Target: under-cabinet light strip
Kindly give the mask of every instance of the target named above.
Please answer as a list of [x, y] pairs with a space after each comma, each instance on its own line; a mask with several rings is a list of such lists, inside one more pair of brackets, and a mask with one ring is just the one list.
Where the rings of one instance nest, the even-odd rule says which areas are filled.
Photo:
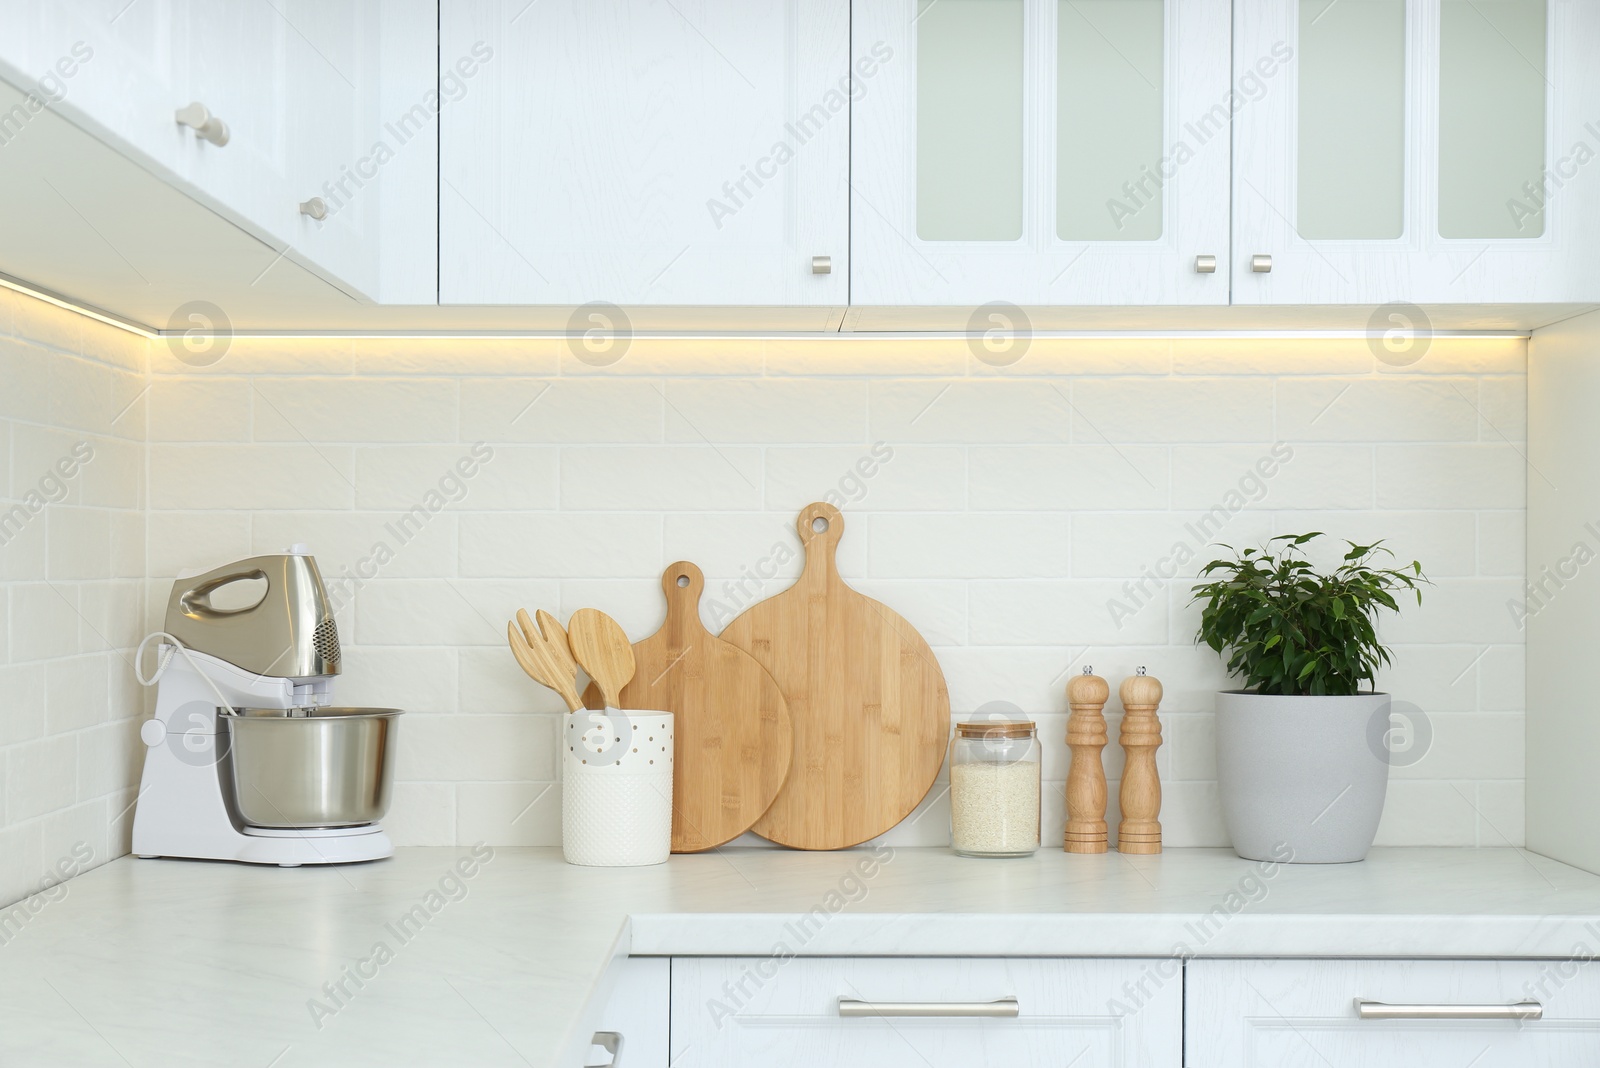
[[[1212, 330], [1135, 331], [1131, 330], [1037, 331], [1030, 335], [1033, 340], [1097, 340], [1356, 339], [1370, 336], [1366, 330], [1222, 329]], [[556, 339], [571, 336], [559, 331], [521, 330], [355, 331], [234, 330], [227, 336], [243, 339], [320, 340], [518, 340]], [[962, 331], [818, 332], [719, 333], [712, 331], [633, 333], [632, 341], [695, 340], [725, 342], [779, 340], [799, 340], [819, 342], [870, 341], [933, 341], [974, 336]], [[0, 286], [150, 340], [181, 336], [198, 336], [191, 332], [157, 330], [1, 274]], [[1481, 330], [1463, 331], [1440, 329], [1430, 335], [1442, 339], [1529, 339], [1529, 330]]]
[[149, 339], [158, 339], [162, 333], [138, 323], [74, 301], [58, 294], [33, 286], [7, 275], [0, 274], [0, 287], [34, 298], [62, 309], [79, 314], [115, 328]]

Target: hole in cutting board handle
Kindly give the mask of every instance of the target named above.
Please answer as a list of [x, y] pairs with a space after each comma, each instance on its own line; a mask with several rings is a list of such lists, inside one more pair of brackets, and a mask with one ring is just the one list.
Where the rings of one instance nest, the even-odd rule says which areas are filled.
[[691, 581], [688, 575], [679, 575], [676, 580], [676, 585], [680, 588], [686, 588], [690, 586]]
[[811, 526], [812, 530], [817, 533], [825, 533], [829, 528], [829, 522], [827, 518], [819, 516], [813, 519]]

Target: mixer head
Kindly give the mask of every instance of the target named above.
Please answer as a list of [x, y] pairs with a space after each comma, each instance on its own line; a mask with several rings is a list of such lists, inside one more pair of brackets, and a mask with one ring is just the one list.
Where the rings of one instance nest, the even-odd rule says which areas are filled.
[[[338, 633], [325, 587], [313, 557], [301, 552], [252, 557], [175, 583], [166, 612], [165, 630], [194, 651], [211, 655], [259, 676], [301, 679], [339, 674], [341, 657]], [[234, 582], [265, 580], [266, 590], [260, 601], [242, 608], [214, 607], [211, 595]]]

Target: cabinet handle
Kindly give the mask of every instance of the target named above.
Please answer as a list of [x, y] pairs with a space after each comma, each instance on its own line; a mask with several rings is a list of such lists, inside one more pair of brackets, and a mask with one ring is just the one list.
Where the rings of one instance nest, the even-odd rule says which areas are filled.
[[299, 212], [316, 221], [322, 221], [327, 217], [328, 213], [326, 202], [321, 197], [314, 197], [299, 204]]
[[1014, 996], [988, 1002], [868, 1002], [840, 996], [837, 1001], [838, 1015], [842, 1018], [897, 1017], [998, 1018], [1015, 1018], [1019, 1016], [1019, 1002]]
[[1195, 266], [1194, 268], [1196, 273], [1207, 274], [1215, 273], [1217, 266], [1217, 260], [1215, 255], [1197, 255], [1195, 261]]
[[1544, 1009], [1540, 1003], [1531, 1001], [1503, 1005], [1497, 1004], [1475, 1005], [1425, 1004], [1396, 1005], [1356, 998], [1354, 1003], [1359, 1019], [1454, 1020], [1540, 1020]]
[[813, 256], [811, 263], [811, 269], [813, 274], [818, 275], [826, 275], [831, 273], [831, 256]]
[[623, 1035], [619, 1032], [602, 1031], [594, 1033], [591, 1044], [602, 1048], [611, 1055], [610, 1061], [603, 1065], [586, 1065], [585, 1068], [620, 1068], [620, 1056], [623, 1045]]
[[221, 119], [211, 114], [204, 105], [198, 102], [193, 102], [175, 111], [175, 121], [182, 125], [193, 129], [198, 137], [219, 147], [225, 146], [229, 142], [230, 134], [228, 127]]
[[1269, 254], [1258, 254], [1251, 257], [1251, 270], [1255, 273], [1270, 273], [1272, 269], [1272, 256]]

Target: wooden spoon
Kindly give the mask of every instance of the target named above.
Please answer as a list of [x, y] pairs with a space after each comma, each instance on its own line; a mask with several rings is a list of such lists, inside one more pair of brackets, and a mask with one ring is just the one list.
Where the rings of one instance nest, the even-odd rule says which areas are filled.
[[633, 649], [625, 632], [611, 617], [595, 609], [585, 608], [574, 613], [569, 621], [570, 649], [577, 662], [590, 676], [599, 688], [607, 708], [621, 708], [621, 691], [634, 677], [635, 663]]
[[[564, 635], [557, 624], [553, 629], [559, 640], [547, 630], [536, 629], [525, 611], [518, 610], [516, 625], [508, 621], [507, 628], [509, 645], [520, 666], [535, 681], [557, 692], [572, 713], [582, 710], [583, 704], [576, 687], [576, 669]], [[541, 624], [548, 614], [541, 612]]]

